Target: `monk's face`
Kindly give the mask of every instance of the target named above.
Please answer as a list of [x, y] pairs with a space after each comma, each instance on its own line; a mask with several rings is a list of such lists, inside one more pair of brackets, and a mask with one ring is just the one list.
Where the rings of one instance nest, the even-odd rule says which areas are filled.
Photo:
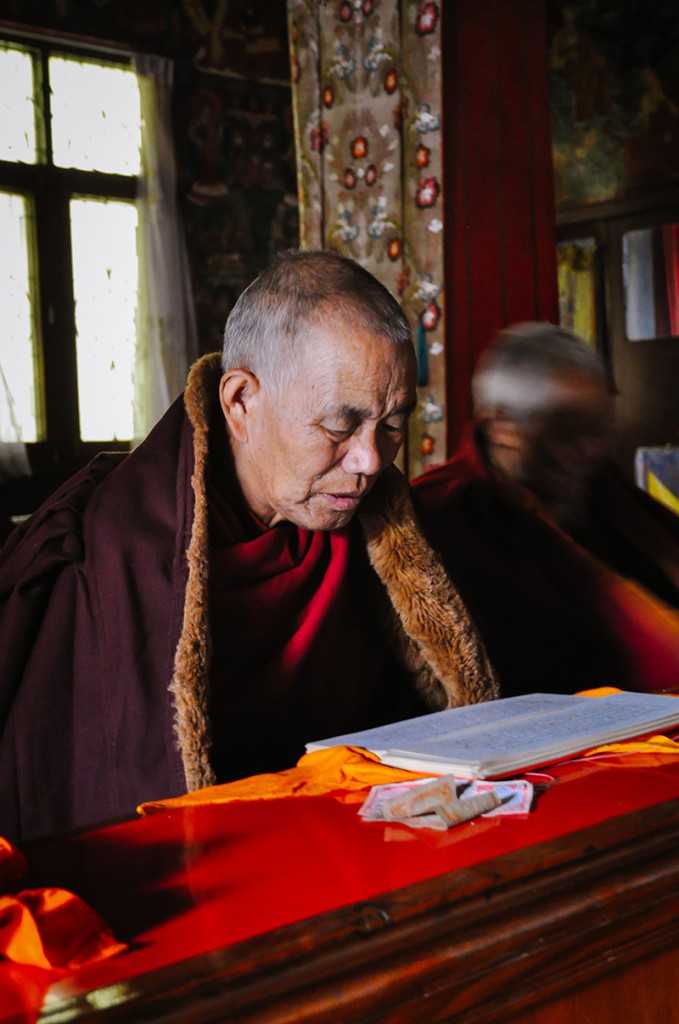
[[280, 393], [253, 377], [234, 426], [227, 415], [237, 475], [250, 511], [268, 527], [286, 520], [309, 529], [333, 530], [347, 524], [381, 472], [392, 463], [404, 439], [408, 415], [415, 403], [416, 362], [412, 348], [373, 334], [360, 324], [330, 319], [311, 328], [298, 373], [292, 384]]
[[532, 417], [517, 428], [517, 445], [505, 462], [505, 472], [533, 492], [558, 522], [567, 529], [578, 524], [585, 510], [591, 482], [610, 452], [612, 432], [612, 407], [610, 397], [604, 385], [583, 376], [573, 375], [560, 380], [560, 396], [548, 409]]

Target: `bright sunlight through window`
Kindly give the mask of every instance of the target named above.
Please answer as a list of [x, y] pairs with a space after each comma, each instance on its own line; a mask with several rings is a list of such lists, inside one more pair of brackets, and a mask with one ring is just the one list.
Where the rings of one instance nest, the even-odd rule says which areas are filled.
[[71, 215], [74, 288], [76, 298], [76, 340], [79, 394], [80, 434], [84, 441], [97, 441], [109, 439], [128, 440], [133, 436], [133, 379], [135, 340], [135, 319], [138, 283], [136, 237], [137, 211], [132, 203], [74, 198], [70, 203]]
[[[49, 409], [59, 409], [53, 377], [42, 372], [43, 340], [62, 367], [72, 366], [75, 346], [80, 440], [89, 441], [131, 440], [133, 433], [133, 389], [138, 281], [137, 214], [133, 199], [136, 177], [140, 172], [141, 120], [139, 83], [132, 68], [47, 50], [38, 42], [34, 47], [8, 42], [0, 43], [0, 160], [16, 164], [10, 179], [0, 182], [0, 314], [3, 324], [0, 389], [0, 427], [6, 421], [23, 440], [60, 444], [49, 423], [43, 409], [43, 391], [51, 396]], [[75, 335], [73, 339], [68, 286], [52, 270], [56, 259], [66, 268], [71, 252]], [[43, 122], [41, 75], [48, 76], [50, 131]], [[47, 319], [39, 335], [41, 301]], [[44, 138], [51, 139], [52, 152], [42, 153]], [[71, 438], [76, 428], [74, 416], [68, 428]], [[37, 239], [46, 245], [46, 251], [36, 251]], [[82, 171], [90, 174], [85, 186]]]
[[121, 174], [138, 174], [140, 165], [140, 102], [138, 82], [135, 73], [126, 69], [52, 56], [49, 61], [49, 72], [52, 95], [51, 101], [53, 158], [56, 166]]
[[33, 60], [31, 54], [22, 50], [0, 46], [0, 123], [2, 127], [0, 134], [0, 159], [16, 162], [35, 163], [36, 157], [36, 130], [34, 104]]
[[0, 372], [4, 379], [0, 380], [2, 395], [11, 396], [10, 402], [0, 402], [0, 440], [12, 440], [18, 427], [19, 439], [25, 442], [36, 442], [40, 435], [35, 383], [36, 340], [31, 298], [33, 294], [29, 239], [31, 235], [31, 214], [29, 202], [25, 196], [0, 191], [0, 320], [3, 334], [2, 349], [0, 353]]

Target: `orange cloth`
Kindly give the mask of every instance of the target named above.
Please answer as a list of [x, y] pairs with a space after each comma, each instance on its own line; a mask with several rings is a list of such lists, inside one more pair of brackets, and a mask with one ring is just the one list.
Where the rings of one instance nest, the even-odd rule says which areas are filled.
[[96, 960], [106, 959], [126, 949], [126, 945], [117, 941], [101, 917], [77, 896], [63, 889], [42, 888], [34, 891], [26, 890], [16, 895], [0, 897], [0, 955], [18, 963], [46, 968], [60, 968], [71, 969]]
[[195, 791], [179, 797], [144, 803], [137, 808], [140, 814], [149, 814], [177, 807], [193, 806], [204, 803], [225, 803], [237, 800], [273, 799], [281, 797], [319, 795], [339, 790], [351, 794], [374, 785], [426, 777], [426, 773], [407, 771], [382, 764], [377, 756], [366, 750], [357, 747], [338, 746], [302, 755], [296, 767], [273, 774], [263, 774]]
[[[663, 756], [679, 756], [679, 742], [664, 735], [654, 735], [643, 739], [632, 739], [615, 743], [605, 744], [588, 750], [585, 756], [591, 756], [611, 753], [616, 754], [627, 754], [632, 753], [649, 754]], [[639, 762], [635, 759], [634, 765], [638, 766]]]
[[[126, 949], [126, 944], [117, 942], [107, 925], [97, 913], [77, 896], [66, 890], [55, 888], [42, 888], [34, 890], [26, 890], [14, 895], [0, 896], [0, 956], [18, 963], [45, 968], [73, 968], [92, 961], [110, 957]], [[11, 842], [0, 836], [0, 882], [6, 882], [20, 877], [27, 870], [26, 858]]]
[[575, 694], [578, 696], [602, 697], [622, 692], [619, 688], [610, 686], [606, 686], [597, 688], [579, 691]]

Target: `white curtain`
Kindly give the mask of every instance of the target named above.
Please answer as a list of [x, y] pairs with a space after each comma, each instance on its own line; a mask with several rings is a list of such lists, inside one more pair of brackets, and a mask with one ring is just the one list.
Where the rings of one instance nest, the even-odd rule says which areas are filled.
[[26, 446], [21, 440], [21, 430], [14, 409], [14, 404], [8, 382], [2, 366], [2, 355], [0, 352], [0, 482], [17, 477], [30, 475], [31, 471]]
[[148, 55], [134, 55], [134, 67], [139, 79], [142, 117], [142, 154], [141, 185], [137, 202], [139, 221], [139, 301], [137, 313], [137, 348], [135, 366], [134, 428], [136, 442], [140, 441], [184, 388], [188, 368], [198, 355], [197, 335], [188, 266], [176, 201], [176, 174], [172, 132], [171, 101], [173, 66], [167, 59]]

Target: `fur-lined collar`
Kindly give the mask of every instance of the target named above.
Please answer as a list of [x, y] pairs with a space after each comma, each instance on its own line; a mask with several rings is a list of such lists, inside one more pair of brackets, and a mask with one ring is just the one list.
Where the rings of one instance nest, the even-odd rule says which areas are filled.
[[[359, 511], [370, 560], [390, 599], [391, 635], [404, 663], [414, 675], [414, 684], [433, 710], [492, 699], [499, 695], [498, 683], [481, 641], [462, 600], [417, 525], [406, 480], [393, 466], [382, 475]], [[189, 791], [216, 782], [210, 759], [210, 731], [208, 713], [210, 646], [208, 610], [208, 514], [205, 478], [208, 455], [209, 420], [220, 371], [219, 354], [206, 355], [193, 366], [183, 401], [193, 429], [194, 467], [192, 482], [194, 497], [194, 520], [187, 554], [188, 574], [182, 629], [176, 650], [174, 675], [171, 685], [176, 710], [175, 725]]]

